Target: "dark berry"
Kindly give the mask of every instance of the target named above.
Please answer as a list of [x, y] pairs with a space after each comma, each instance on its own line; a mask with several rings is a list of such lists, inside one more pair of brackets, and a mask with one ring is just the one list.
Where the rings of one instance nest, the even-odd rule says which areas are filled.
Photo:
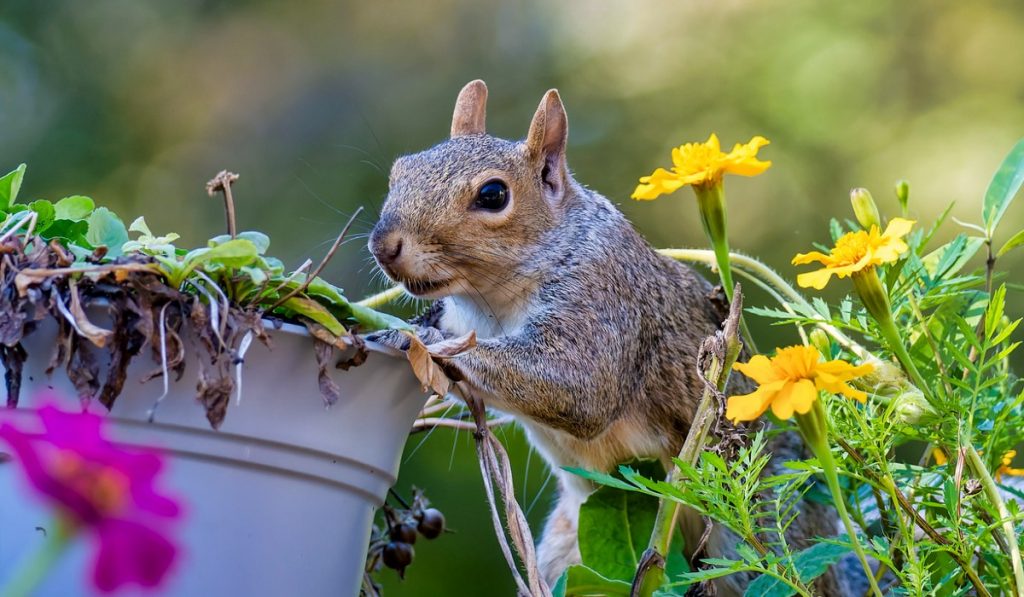
[[412, 562], [414, 555], [414, 549], [411, 545], [401, 542], [390, 542], [384, 548], [382, 554], [383, 563], [388, 567], [397, 570], [401, 573]]
[[401, 543], [414, 544], [417, 538], [417, 530], [413, 525], [402, 523], [392, 527], [390, 531], [390, 537], [391, 541]]
[[443, 514], [438, 510], [434, 508], [429, 508], [423, 511], [418, 518], [418, 524], [417, 529], [426, 539], [433, 539], [438, 537], [445, 529], [445, 519]]

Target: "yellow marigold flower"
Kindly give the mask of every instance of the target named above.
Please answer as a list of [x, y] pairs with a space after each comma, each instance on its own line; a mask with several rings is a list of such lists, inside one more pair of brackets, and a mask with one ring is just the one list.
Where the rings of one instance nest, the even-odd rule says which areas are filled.
[[877, 226], [873, 226], [867, 231], [862, 230], [848, 233], [839, 238], [835, 246], [828, 255], [816, 251], [795, 256], [791, 263], [795, 265], [807, 264], [816, 261], [821, 263], [827, 267], [816, 271], [800, 274], [797, 279], [798, 285], [802, 287], [812, 287], [819, 290], [826, 286], [832, 275], [843, 278], [871, 267], [896, 261], [909, 247], [902, 239], [909, 232], [915, 221], [898, 218], [893, 218], [883, 233]]
[[1024, 469], [1011, 467], [1012, 460], [1017, 456], [1017, 450], [1010, 450], [1001, 457], [1001, 465], [997, 470], [995, 474], [995, 480], [999, 481], [1003, 474], [1014, 476], [1024, 476]]
[[862, 402], [867, 398], [865, 393], [850, 386], [846, 382], [869, 373], [874, 369], [870, 364], [855, 366], [841, 360], [822, 362], [820, 353], [812, 346], [798, 345], [777, 350], [776, 356], [770, 359], [762, 355], [753, 356], [747, 364], [736, 363], [733, 368], [756, 381], [759, 385], [758, 389], [750, 394], [728, 397], [726, 417], [736, 422], [753, 420], [759, 417], [770, 407], [775, 415], [782, 419], [790, 418], [794, 413], [805, 414], [809, 411], [821, 390], [844, 395]]
[[731, 152], [727, 154], [721, 151], [718, 137], [713, 132], [705, 143], [687, 143], [672, 150], [672, 158], [673, 166], [671, 172], [659, 167], [651, 175], [640, 178], [640, 183], [632, 195], [632, 199], [645, 200], [652, 200], [663, 194], [669, 194], [686, 185], [712, 185], [720, 182], [725, 173], [746, 176], [754, 176], [763, 172], [771, 166], [771, 162], [758, 160], [756, 156], [760, 148], [771, 142], [762, 136], [755, 136], [746, 144], [736, 144]]

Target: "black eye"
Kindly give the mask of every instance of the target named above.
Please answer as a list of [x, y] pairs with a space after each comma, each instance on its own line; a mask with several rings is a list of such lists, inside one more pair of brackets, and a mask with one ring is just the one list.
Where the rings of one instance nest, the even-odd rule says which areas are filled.
[[474, 208], [496, 212], [503, 210], [507, 206], [509, 198], [509, 190], [504, 182], [497, 180], [493, 180], [484, 184], [478, 192], [477, 198], [473, 204]]

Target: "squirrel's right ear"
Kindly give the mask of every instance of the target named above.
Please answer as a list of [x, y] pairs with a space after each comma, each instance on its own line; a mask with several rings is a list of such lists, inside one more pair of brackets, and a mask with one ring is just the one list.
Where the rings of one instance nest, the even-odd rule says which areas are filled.
[[532, 159], [540, 159], [542, 164], [541, 177], [547, 197], [555, 202], [560, 199], [565, 188], [567, 175], [565, 155], [568, 131], [568, 125], [566, 111], [557, 90], [551, 89], [545, 94], [532, 120], [525, 142], [528, 156]]
[[455, 106], [451, 128], [451, 137], [484, 134], [485, 130], [485, 124], [487, 93], [487, 88], [483, 80], [475, 80], [465, 85], [460, 92]]

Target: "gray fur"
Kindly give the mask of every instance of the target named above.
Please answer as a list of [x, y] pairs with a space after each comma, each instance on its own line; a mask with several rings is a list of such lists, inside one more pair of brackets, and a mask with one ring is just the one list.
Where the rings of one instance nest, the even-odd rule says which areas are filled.
[[[413, 289], [416, 283], [453, 279], [444, 289], [424, 296], [440, 299], [422, 321], [452, 335], [478, 330], [478, 347], [449, 361], [452, 369], [490, 407], [514, 414], [559, 478], [560, 500], [546, 526], [538, 554], [544, 576], [551, 583], [565, 567], [580, 560], [575, 538], [578, 507], [593, 487], [560, 469], [565, 465], [610, 472], [618, 463], [636, 457], [670, 458], [678, 453], [693, 418], [700, 391], [695, 364], [698, 348], [722, 323], [721, 305], [710, 299], [713, 287], [690, 268], [655, 252], [606, 198], [577, 184], [564, 164], [566, 121], [558, 93], [550, 91], [541, 102], [525, 142], [506, 141], [484, 134], [460, 134], [428, 150], [398, 159], [392, 169], [389, 195], [369, 244], [376, 257], [402, 246], [401, 258], [383, 268], [391, 277]], [[834, 534], [834, 513], [820, 506], [806, 504], [789, 535], [800, 548], [813, 536]], [[479, 213], [472, 204], [481, 183], [496, 178], [505, 181], [512, 193], [512, 205], [505, 214]], [[782, 434], [774, 443], [776, 471], [784, 460], [802, 456], [797, 436]], [[716, 528], [707, 547], [707, 556], [729, 556], [738, 539]], [[682, 522], [688, 546], [696, 545], [703, 523], [690, 511]], [[715, 585], [719, 595], [740, 595], [747, 580], [736, 578]], [[827, 595], [841, 595], [832, 578], [825, 578], [818, 588]], [[474, 122], [483, 122], [482, 105], [457, 108], [474, 115]]]

